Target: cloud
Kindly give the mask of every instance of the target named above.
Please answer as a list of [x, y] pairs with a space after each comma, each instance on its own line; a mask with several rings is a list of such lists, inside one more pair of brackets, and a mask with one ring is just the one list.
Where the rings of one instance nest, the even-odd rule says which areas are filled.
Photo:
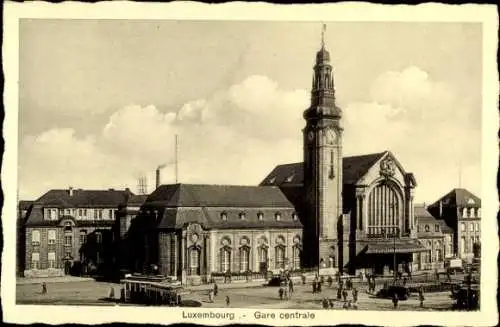
[[[216, 92], [211, 97], [190, 100], [172, 112], [163, 112], [153, 105], [130, 105], [113, 112], [99, 134], [79, 139], [73, 129], [55, 129], [24, 139], [21, 149], [21, 195], [30, 198], [37, 197], [50, 188], [73, 186], [78, 187], [129, 187], [134, 190], [138, 175], [147, 174], [152, 188], [154, 169], [161, 163], [170, 163], [162, 172], [162, 183], [174, 183], [174, 135], [179, 135], [179, 181], [189, 183], [258, 184], [276, 164], [302, 161], [302, 140], [301, 131], [305, 124], [301, 115], [309, 103], [309, 92], [305, 90], [285, 90], [267, 76], [253, 75], [234, 85]], [[453, 89], [438, 81], [418, 67], [410, 67], [397, 72], [386, 72], [373, 81], [366, 101], [347, 104], [343, 109], [344, 141], [344, 155], [360, 154], [390, 149], [408, 170], [414, 172], [419, 183], [417, 198], [432, 200], [456, 185], [457, 177], [456, 163], [461, 156], [471, 191], [478, 192], [480, 188], [480, 128], [467, 120], [473, 108], [465, 107]]]

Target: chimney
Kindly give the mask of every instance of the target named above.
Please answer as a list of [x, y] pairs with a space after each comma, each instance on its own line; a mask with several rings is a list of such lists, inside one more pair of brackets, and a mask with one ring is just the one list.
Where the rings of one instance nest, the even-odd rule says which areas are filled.
[[74, 193], [74, 191], [73, 187], [70, 186], [69, 189], [69, 196], [71, 196], [72, 197]]
[[160, 168], [159, 166], [156, 170], [156, 190], [159, 187], [161, 182], [160, 181]]

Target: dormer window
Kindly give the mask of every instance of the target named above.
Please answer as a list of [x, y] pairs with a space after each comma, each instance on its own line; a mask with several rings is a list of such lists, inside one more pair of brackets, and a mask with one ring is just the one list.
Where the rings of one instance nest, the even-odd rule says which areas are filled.
[[268, 183], [270, 184], [274, 184], [276, 180], [276, 177], [272, 176], [274, 177], [269, 178]]
[[298, 218], [298, 217], [297, 213], [293, 212], [295, 213], [292, 213], [292, 218], [295, 222]]
[[481, 208], [478, 208], [477, 211], [477, 217], [479, 217], [480, 219], [481, 215]]
[[280, 221], [281, 219], [281, 214], [282, 213], [279, 212], [275, 213], [275, 217], [276, 221]]
[[240, 220], [244, 220], [246, 217], [246, 216], [245, 212], [240, 212], [239, 215]]
[[264, 216], [262, 212], [259, 212], [257, 215], [259, 221], [262, 221], [263, 220], [263, 216]]
[[220, 214], [221, 220], [227, 220], [227, 213], [226, 212], [223, 212]]
[[462, 213], [463, 218], [467, 218], [468, 217], [468, 213], [467, 208], [463, 208]]
[[286, 178], [286, 182], [288, 182], [288, 183], [292, 182], [294, 178], [294, 174], [291, 175]]
[[439, 232], [439, 226], [437, 223], [435, 226], [435, 232]]
[[429, 225], [425, 225], [425, 232], [429, 232], [430, 230], [430, 226]]

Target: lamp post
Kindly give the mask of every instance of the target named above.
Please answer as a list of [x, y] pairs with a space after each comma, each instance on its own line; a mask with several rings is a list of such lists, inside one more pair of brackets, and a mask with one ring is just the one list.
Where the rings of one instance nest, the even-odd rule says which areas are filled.
[[393, 234], [393, 267], [394, 281], [394, 285], [396, 281], [396, 243], [396, 239], [399, 233], [399, 227], [396, 227]]

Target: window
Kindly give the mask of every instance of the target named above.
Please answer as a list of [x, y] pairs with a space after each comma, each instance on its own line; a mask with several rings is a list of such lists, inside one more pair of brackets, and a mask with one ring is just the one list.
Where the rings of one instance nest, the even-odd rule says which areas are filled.
[[267, 247], [265, 246], [260, 246], [258, 252], [259, 263], [260, 267], [260, 271], [264, 271], [267, 270], [268, 252]]
[[243, 220], [247, 217], [246, 216], [244, 212], [240, 212], [239, 215], [240, 219]]
[[425, 225], [425, 232], [429, 232], [430, 230], [430, 226], [429, 225]]
[[101, 211], [104, 211], [99, 209], [97, 212], [98, 214], [98, 219], [102, 219], [102, 214], [103, 212]]
[[468, 217], [468, 213], [467, 208], [463, 208], [462, 213], [463, 218], [467, 218]]
[[40, 231], [36, 230], [33, 230], [32, 233], [32, 245], [40, 245]]
[[481, 208], [478, 208], [477, 211], [477, 217], [481, 217]]
[[469, 226], [469, 231], [472, 231], [470, 232], [474, 231], [474, 223], [470, 223]]
[[72, 258], [72, 253], [71, 249], [66, 249], [65, 252], [65, 258]]
[[474, 216], [474, 209], [472, 208], [468, 208], [467, 211], [468, 217], [473, 218]]
[[246, 246], [244, 246], [240, 248], [240, 271], [243, 272], [249, 271], [249, 256], [250, 248]]
[[56, 256], [55, 252], [49, 252], [48, 255], [48, 268], [56, 268]]
[[114, 210], [110, 209], [108, 210], [109, 214], [108, 218], [110, 219], [114, 219]]
[[465, 232], [466, 228], [465, 225], [465, 223], [461, 223], [461, 232]]
[[260, 211], [257, 215], [259, 221], [263, 220], [263, 213], [261, 212]]
[[298, 217], [297, 213], [294, 212], [292, 215], [292, 218], [295, 222], [298, 218]]
[[439, 230], [439, 224], [436, 224], [435, 227], [435, 232], [439, 232], [440, 228]]
[[31, 264], [31, 269], [39, 269], [40, 267], [40, 260], [39, 253], [32, 253]]
[[56, 209], [49, 209], [50, 211], [50, 219], [53, 220], [57, 220], [57, 213]]
[[281, 213], [277, 212], [275, 215], [276, 221], [280, 221], [281, 219]]
[[83, 216], [83, 210], [82, 209], [78, 209], [78, 216], [81, 217]]
[[293, 269], [299, 269], [300, 267], [300, 250], [298, 246], [294, 246], [292, 250], [293, 254], [292, 252], [293, 259], [292, 261]]
[[83, 215], [86, 219], [87, 217], [87, 209], [83, 209]]
[[199, 275], [200, 271], [199, 272], [200, 264], [200, 251], [197, 247], [192, 247], [189, 252], [189, 261], [190, 269], [189, 271], [190, 275]]
[[65, 244], [64, 242], [65, 246], [72, 246], [72, 236], [70, 235], [66, 235], [64, 236]]
[[82, 245], [86, 243], [87, 241], [87, 231], [85, 230], [81, 230], [80, 233], [80, 244]]
[[221, 251], [221, 272], [230, 272], [231, 260], [231, 254], [230, 249], [226, 248], [223, 248]]
[[442, 250], [440, 249], [438, 249], [434, 252], [436, 252], [436, 261], [439, 262], [443, 261]]
[[479, 232], [479, 223], [475, 223], [475, 231], [478, 232]]
[[463, 237], [461, 238], [460, 247], [460, 253], [463, 254], [466, 252], [466, 242], [465, 237]]
[[94, 211], [94, 219], [97, 219], [98, 217], [98, 213], [97, 209], [92, 210]]
[[285, 247], [283, 246], [277, 246], [275, 250], [276, 252], [276, 267], [277, 269], [281, 269], [285, 268]]
[[227, 213], [226, 212], [222, 212], [220, 215], [222, 220], [227, 220]]
[[70, 232], [71, 232], [72, 228], [72, 225], [70, 221], [68, 221], [65, 223], [65, 227], [64, 230]]
[[55, 244], [56, 242], [56, 230], [50, 229], [52, 230], [48, 230], [48, 244]]
[[100, 232], [96, 232], [95, 235], [96, 239], [96, 243], [98, 244], [102, 243], [102, 234]]

